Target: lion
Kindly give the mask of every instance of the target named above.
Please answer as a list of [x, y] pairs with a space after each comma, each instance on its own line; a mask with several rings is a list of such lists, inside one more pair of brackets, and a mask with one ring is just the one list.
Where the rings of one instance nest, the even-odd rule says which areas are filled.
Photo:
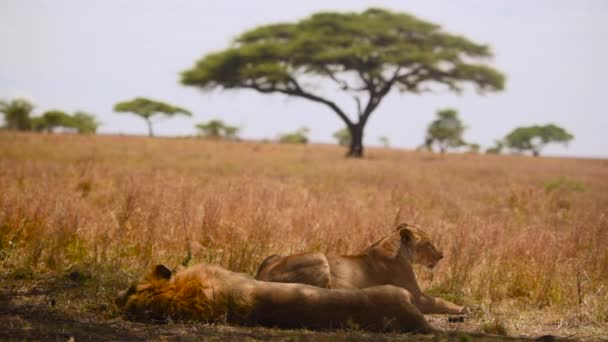
[[381, 285], [393, 285], [406, 289], [413, 295], [415, 304], [424, 314], [465, 314], [465, 307], [437, 298], [424, 294], [418, 285], [412, 264], [420, 264], [432, 268], [443, 258], [443, 254], [435, 247], [426, 233], [422, 230], [409, 224], [404, 223], [397, 226], [396, 229], [367, 248], [363, 253], [355, 255], [327, 255], [320, 253], [307, 253], [284, 256], [278, 255], [272, 255], [265, 259], [258, 268], [256, 279], [266, 281], [288, 283], [301, 283], [325, 288], [340, 289], [361, 289]]
[[367, 330], [427, 333], [434, 331], [413, 303], [413, 297], [407, 290], [390, 285], [370, 287], [362, 290], [342, 289], [327, 289], [301, 284], [276, 283], [259, 281], [245, 274], [232, 272], [218, 266], [203, 264], [197, 264], [174, 274], [163, 265], [157, 265], [141, 280], [120, 293], [115, 302], [118, 308], [122, 310], [132, 319], [147, 319], [197, 321], [206, 323], [225, 322], [243, 325], [262, 325], [271, 327], [324, 329], [354, 327]]

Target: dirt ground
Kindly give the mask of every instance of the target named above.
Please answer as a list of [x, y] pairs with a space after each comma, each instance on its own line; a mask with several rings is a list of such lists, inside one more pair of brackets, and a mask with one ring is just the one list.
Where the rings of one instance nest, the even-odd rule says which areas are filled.
[[211, 341], [217, 340], [244, 341], [268, 340], [287, 341], [361, 341], [365, 340], [386, 341], [503, 341], [537, 339], [545, 341], [568, 340], [564, 337], [518, 334], [514, 336], [504, 336], [484, 334], [480, 333], [479, 321], [465, 317], [463, 322], [448, 323], [448, 316], [435, 315], [427, 317], [434, 325], [446, 333], [431, 335], [418, 335], [387, 333], [373, 333], [356, 330], [324, 331], [270, 329], [259, 327], [241, 327], [217, 324], [211, 325], [207, 324], [164, 322], [133, 322], [123, 319], [110, 300], [113, 291], [87, 280], [80, 273], [69, 273], [61, 276], [37, 276], [20, 274], [0, 277], [0, 340], [13, 341], [33, 340], [44, 341], [112, 341], [137, 340], [176, 341], [202, 340]]

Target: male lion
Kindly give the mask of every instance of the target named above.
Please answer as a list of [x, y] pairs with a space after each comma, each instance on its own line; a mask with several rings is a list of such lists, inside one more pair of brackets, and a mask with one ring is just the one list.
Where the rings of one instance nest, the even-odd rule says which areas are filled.
[[363, 329], [382, 331], [421, 332], [429, 332], [434, 331], [413, 303], [413, 296], [404, 289], [392, 286], [378, 286], [360, 290], [332, 290], [301, 284], [273, 283], [258, 281], [244, 274], [235, 273], [213, 265], [199, 264], [178, 272], [174, 276], [165, 266], [157, 265], [139, 282], [119, 294], [115, 304], [133, 318], [150, 318], [210, 322], [225, 321], [238, 324], [251, 325], [255, 324], [293, 328], [334, 328], [357, 327]]
[[301, 283], [325, 288], [346, 289], [360, 289], [380, 285], [394, 285], [408, 290], [414, 297], [414, 303], [424, 314], [444, 313], [459, 314], [464, 312], [464, 307], [444, 300], [423, 294], [417, 282], [412, 264], [420, 264], [433, 268], [443, 257], [442, 253], [438, 251], [424, 231], [407, 224], [399, 224], [394, 231], [373, 244], [362, 253], [357, 255], [325, 255], [321, 253], [308, 253], [285, 256], [273, 255], [265, 259], [259, 267], [256, 279], [266, 281], [288, 283]]

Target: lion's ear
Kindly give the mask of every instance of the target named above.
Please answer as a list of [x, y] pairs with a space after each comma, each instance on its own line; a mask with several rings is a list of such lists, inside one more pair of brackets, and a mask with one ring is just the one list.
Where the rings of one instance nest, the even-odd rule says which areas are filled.
[[181, 265], [177, 265], [174, 269], [172, 273], [173, 274], [175, 274], [182, 271], [186, 269], [186, 267], [180, 264]]
[[158, 264], [158, 265], [154, 266], [151, 271], [149, 276], [153, 279], [164, 279], [168, 280], [171, 278], [172, 272], [166, 267], [164, 265]]
[[402, 228], [400, 232], [402, 242], [407, 243], [408, 243], [412, 242], [414, 238], [414, 234], [413, 233], [410, 229], [406, 228]]

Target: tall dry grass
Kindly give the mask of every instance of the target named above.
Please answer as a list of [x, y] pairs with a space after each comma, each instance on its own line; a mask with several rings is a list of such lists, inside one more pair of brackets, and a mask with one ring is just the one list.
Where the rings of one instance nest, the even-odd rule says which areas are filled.
[[383, 235], [399, 220], [415, 224], [427, 230], [447, 256], [433, 272], [419, 268], [419, 280], [428, 291], [459, 302], [535, 310], [553, 308], [579, 312], [589, 321], [608, 322], [608, 160], [594, 160], [475, 155], [434, 155], [426, 153], [371, 149], [364, 160], [344, 160], [341, 148], [330, 146], [288, 146], [250, 142], [236, 143], [188, 139], [20, 134], [0, 132], [0, 271], [7, 272], [22, 270], [59, 272], [72, 265], [83, 264], [122, 283], [152, 263], [178, 264], [187, 259], [217, 263], [234, 270], [253, 273], [261, 259], [270, 254], [316, 250], [331, 253], [355, 253]]

